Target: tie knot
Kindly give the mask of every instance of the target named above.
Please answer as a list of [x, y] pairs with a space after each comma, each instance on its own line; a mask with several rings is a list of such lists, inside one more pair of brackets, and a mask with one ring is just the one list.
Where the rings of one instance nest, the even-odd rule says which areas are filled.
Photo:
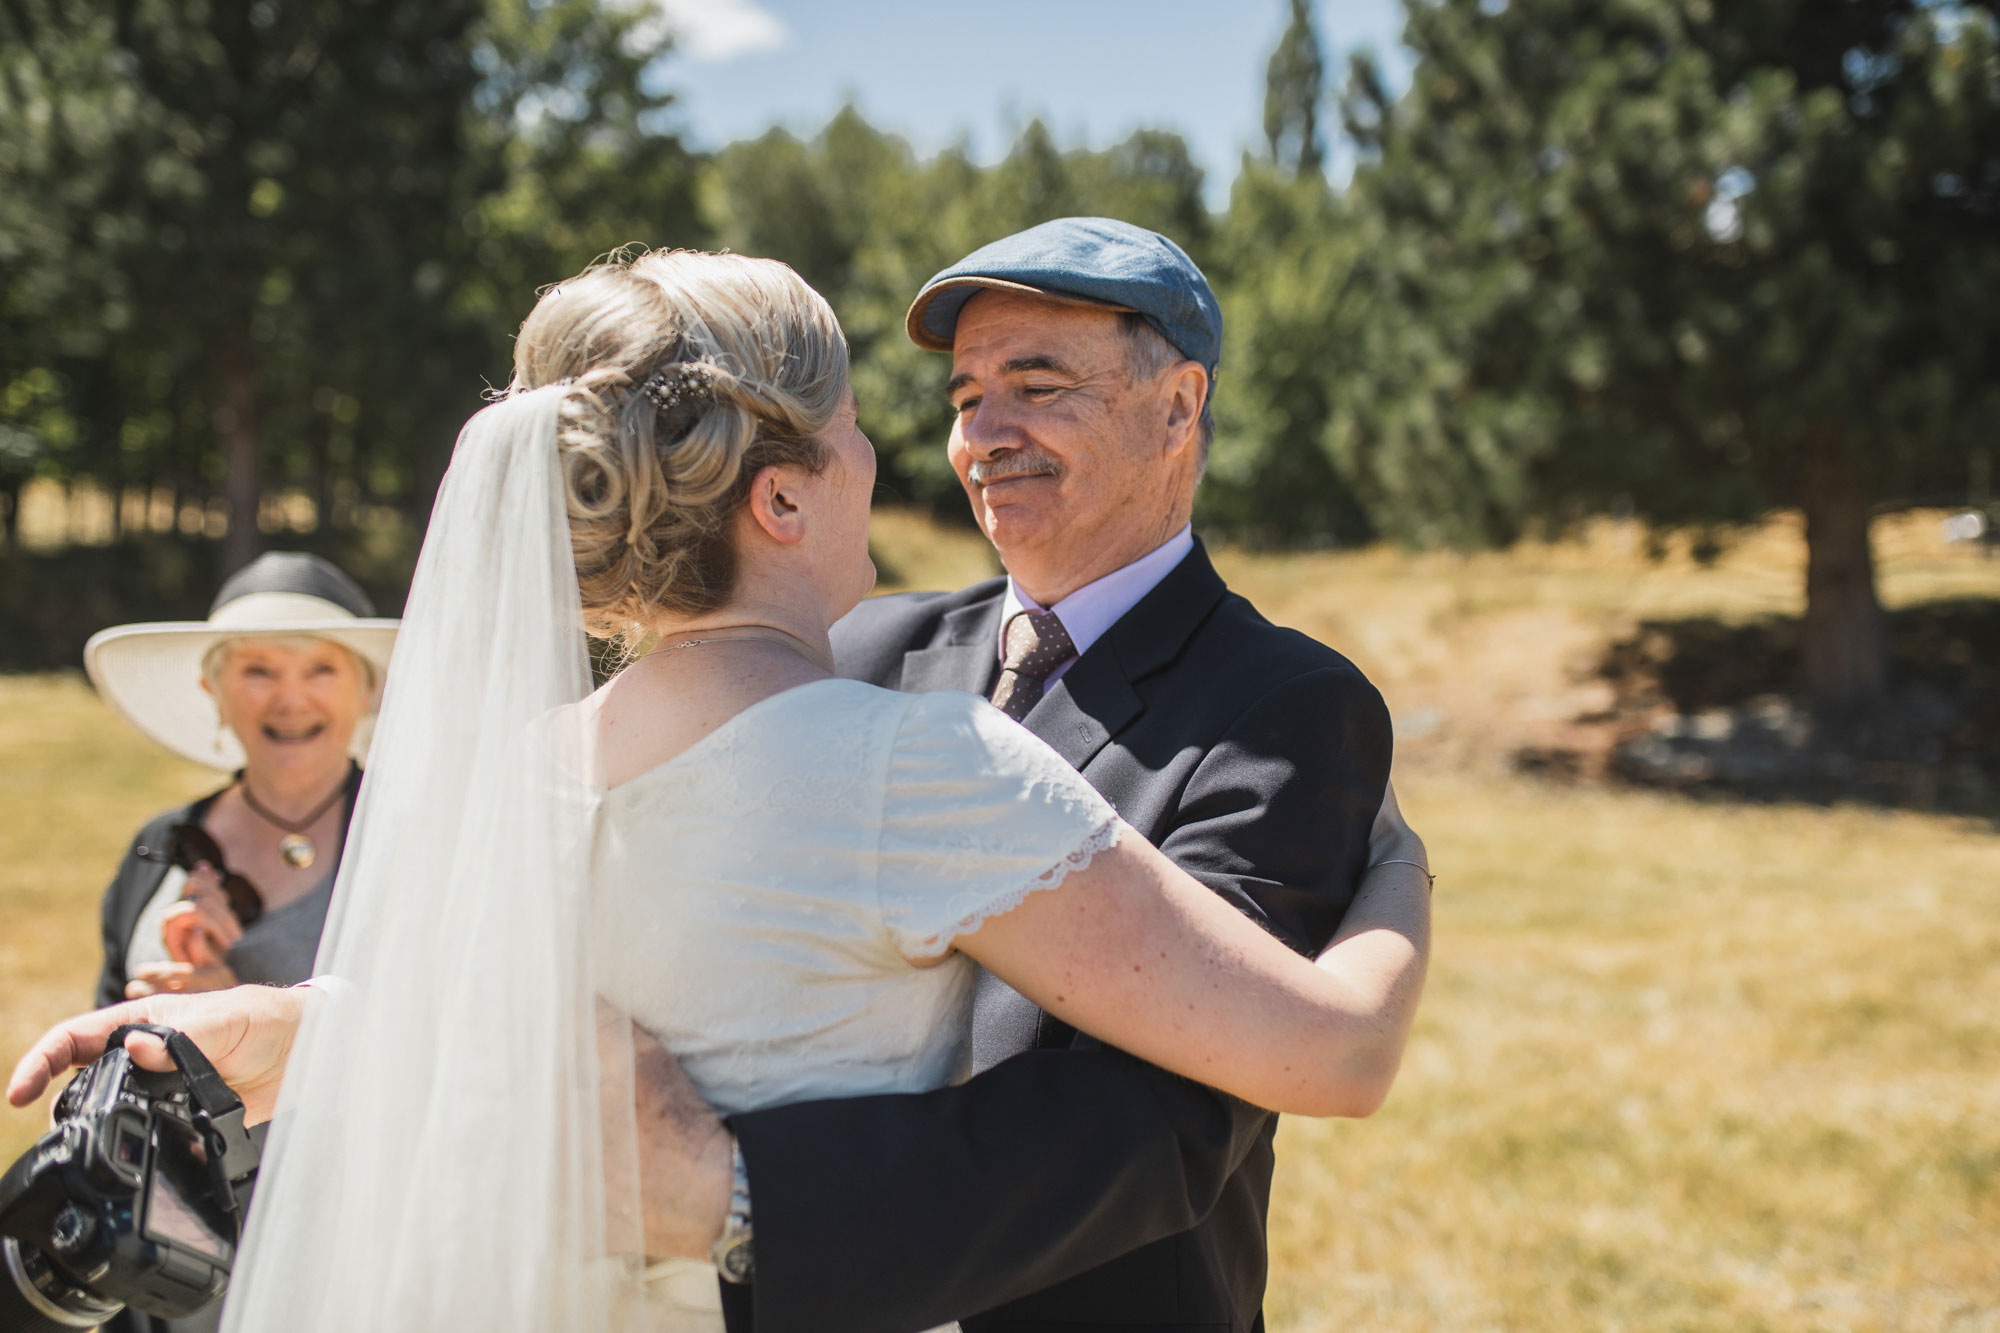
[[1076, 654], [1072, 639], [1056, 615], [1051, 611], [1030, 612], [1023, 610], [1009, 619], [1003, 633], [1003, 665], [991, 701], [1009, 716], [1021, 722], [1041, 697], [1049, 674]]
[[1057, 615], [1051, 611], [1032, 612], [1023, 610], [1009, 620], [1004, 636], [1003, 670], [1038, 679], [1045, 678], [1055, 667], [1075, 654], [1073, 642]]

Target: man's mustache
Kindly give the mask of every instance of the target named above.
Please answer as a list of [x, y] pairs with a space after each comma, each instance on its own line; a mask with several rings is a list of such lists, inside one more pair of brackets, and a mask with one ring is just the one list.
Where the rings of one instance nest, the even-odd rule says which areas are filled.
[[974, 461], [968, 469], [968, 480], [972, 485], [982, 488], [994, 482], [1024, 476], [1058, 476], [1060, 470], [1056, 461], [1040, 453], [1010, 452], [993, 459]]

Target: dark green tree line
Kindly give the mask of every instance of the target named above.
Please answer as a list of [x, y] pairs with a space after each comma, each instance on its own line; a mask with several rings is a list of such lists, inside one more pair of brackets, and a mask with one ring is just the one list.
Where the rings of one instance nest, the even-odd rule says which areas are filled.
[[635, 22], [583, 1], [447, 0], [416, 6], [372, 0], [84, 2], [19, 0], [0, 17], [0, 397], [0, 468], [95, 480], [115, 493], [131, 484], [228, 501], [227, 567], [255, 553], [260, 500], [275, 487], [305, 487], [337, 521], [343, 495], [421, 508], [436, 483], [457, 421], [476, 405], [481, 382], [506, 373], [506, 336], [539, 284], [633, 238], [695, 240], [691, 156], [654, 122], [670, 103], [640, 78], [665, 45], [634, 42]]

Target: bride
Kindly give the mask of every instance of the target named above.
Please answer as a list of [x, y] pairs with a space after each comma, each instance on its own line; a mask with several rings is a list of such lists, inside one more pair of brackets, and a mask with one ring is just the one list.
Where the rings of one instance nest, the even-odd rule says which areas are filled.
[[[964, 1074], [975, 962], [1063, 1020], [1135, 1055], [1270, 1109], [1315, 1115], [1370, 1107], [1395, 1070], [1414, 1001], [1368, 935], [1349, 935], [1316, 965], [1293, 953], [1161, 855], [1045, 744], [972, 694], [899, 694], [834, 676], [828, 629], [873, 587], [866, 532], [876, 459], [857, 423], [843, 336], [826, 302], [781, 263], [727, 255], [660, 251], [596, 268], [546, 293], [521, 329], [511, 390], [464, 428], [424, 543], [318, 968], [335, 993], [244, 991], [136, 1002], [60, 1027], [23, 1061], [9, 1094], [21, 1104], [67, 1063], [93, 1056], [114, 1022], [146, 1018], [183, 1027], [205, 1048], [260, 1118], [279, 1111], [224, 1320], [229, 1330], [682, 1328], [645, 1227], [647, 1126], [634, 1098], [655, 1037], [722, 1113], [810, 1098], [932, 1088]], [[615, 640], [630, 660], [592, 692], [585, 631]]]

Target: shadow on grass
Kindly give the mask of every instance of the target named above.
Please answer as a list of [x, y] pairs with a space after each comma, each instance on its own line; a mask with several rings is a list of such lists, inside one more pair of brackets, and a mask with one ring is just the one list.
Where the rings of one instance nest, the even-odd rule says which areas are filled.
[[[1708, 618], [1650, 621], [1606, 651], [1598, 672], [1612, 686], [1616, 703], [1607, 713], [1580, 721], [1607, 726], [1610, 747], [1600, 766], [1608, 777], [1641, 785], [1752, 799], [1868, 802], [1892, 807], [1958, 811], [2000, 817], [2000, 600], [1970, 599], [1925, 603], [1889, 614], [1893, 688], [1885, 709], [1866, 723], [1835, 735], [1816, 725], [1798, 691], [1800, 623], [1787, 617], [1734, 625]], [[1560, 760], [1524, 753], [1522, 767], [1560, 772]]]

